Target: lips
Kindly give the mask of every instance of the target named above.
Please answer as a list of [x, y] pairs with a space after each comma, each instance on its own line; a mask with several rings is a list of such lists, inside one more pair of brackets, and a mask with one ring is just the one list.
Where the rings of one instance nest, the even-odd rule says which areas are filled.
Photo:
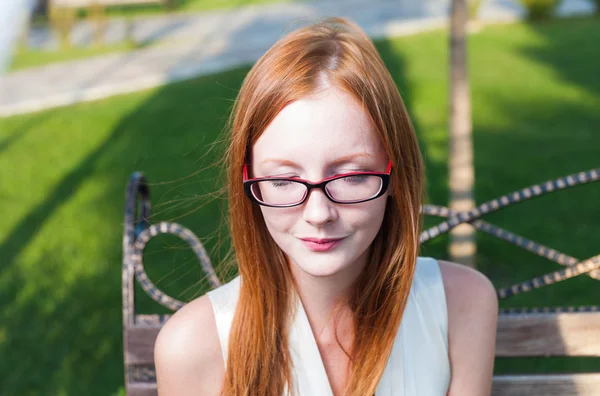
[[338, 241], [344, 238], [300, 238], [301, 240], [311, 242], [320, 244], [327, 243], [335, 241]]
[[311, 250], [317, 252], [323, 252], [331, 250], [338, 246], [344, 238], [300, 238], [305, 246]]

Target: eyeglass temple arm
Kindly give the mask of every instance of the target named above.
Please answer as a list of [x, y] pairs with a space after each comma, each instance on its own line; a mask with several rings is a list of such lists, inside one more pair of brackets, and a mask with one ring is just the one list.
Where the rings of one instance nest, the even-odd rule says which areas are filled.
[[243, 181], [247, 181], [248, 179], [248, 173], [247, 164], [244, 164], [243, 167]]

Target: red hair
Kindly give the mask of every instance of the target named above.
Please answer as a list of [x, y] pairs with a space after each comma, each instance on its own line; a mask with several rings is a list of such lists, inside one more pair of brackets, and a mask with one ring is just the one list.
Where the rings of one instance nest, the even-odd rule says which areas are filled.
[[280, 40], [262, 56], [246, 76], [234, 106], [230, 121], [230, 145], [227, 152], [230, 229], [235, 258], [242, 279], [239, 299], [231, 329], [223, 395], [281, 395], [286, 385], [291, 389], [291, 360], [288, 348], [288, 331], [294, 283], [284, 254], [272, 239], [266, 227], [259, 207], [252, 204], [244, 194], [242, 179], [243, 164], [249, 160], [250, 148], [273, 119], [289, 102], [302, 98], [324, 87], [324, 82], [344, 90], [354, 97], [371, 117], [376, 132], [393, 164], [390, 187], [392, 191], [381, 228], [371, 246], [367, 265], [358, 279], [348, 301], [354, 318], [354, 339], [350, 357], [353, 362], [345, 394], [359, 396], [373, 394], [382, 375], [406, 306], [418, 254], [418, 237], [421, 226], [420, 206], [423, 200], [423, 165], [415, 133], [397, 88], [371, 40], [357, 25], [342, 18], [331, 18], [322, 22], [296, 30]]

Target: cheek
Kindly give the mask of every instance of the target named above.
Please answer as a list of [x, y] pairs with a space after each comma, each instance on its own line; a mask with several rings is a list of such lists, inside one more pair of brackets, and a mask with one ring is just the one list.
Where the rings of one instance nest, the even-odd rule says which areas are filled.
[[288, 232], [294, 225], [297, 215], [293, 213], [297, 210], [293, 208], [273, 208], [261, 206], [261, 210], [267, 227], [272, 236], [276, 239], [274, 234]]
[[350, 207], [351, 211], [347, 216], [349, 224], [356, 230], [361, 230], [366, 233], [370, 234], [374, 238], [381, 226], [385, 212], [386, 204], [386, 199], [382, 200], [378, 199], [361, 204], [358, 204], [354, 207]]

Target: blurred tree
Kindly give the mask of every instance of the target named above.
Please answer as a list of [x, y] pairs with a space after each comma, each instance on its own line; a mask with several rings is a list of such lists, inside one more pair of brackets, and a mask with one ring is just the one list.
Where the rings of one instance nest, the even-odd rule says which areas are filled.
[[[450, 24], [450, 93], [449, 102], [450, 106], [449, 135], [449, 172], [450, 208], [457, 211], [468, 211], [474, 207], [473, 191], [474, 179], [470, 90], [467, 67], [467, 60], [466, 33], [468, 18], [468, 11], [467, 0], [452, 0]], [[467, 224], [463, 224], [450, 231], [449, 255], [452, 260], [475, 268], [475, 256], [476, 252], [475, 231], [473, 227]]]

